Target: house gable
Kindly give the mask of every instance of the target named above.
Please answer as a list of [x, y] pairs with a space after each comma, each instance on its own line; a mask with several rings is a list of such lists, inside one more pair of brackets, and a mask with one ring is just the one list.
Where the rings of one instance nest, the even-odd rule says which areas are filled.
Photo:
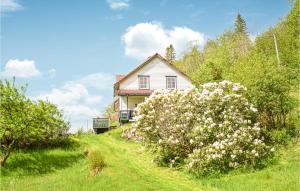
[[173, 65], [169, 63], [162, 57], [158, 54], [155, 54], [155, 55], [151, 57], [145, 62], [139, 66], [134, 70], [127, 75], [121, 80], [116, 83], [115, 85], [119, 87], [118, 89], [129, 89], [133, 90], [135, 89], [139, 89], [138, 76], [141, 75], [150, 76], [150, 89], [165, 89], [166, 87], [166, 77], [169, 76], [176, 76], [177, 78], [177, 89], [185, 89], [190, 88], [193, 86], [191, 80], [183, 73], [179, 70]]

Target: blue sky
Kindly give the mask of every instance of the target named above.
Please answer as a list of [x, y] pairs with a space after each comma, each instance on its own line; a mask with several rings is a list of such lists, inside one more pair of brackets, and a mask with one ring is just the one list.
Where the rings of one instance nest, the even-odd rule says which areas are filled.
[[217, 0], [213, 1], [189, 0], [155, 0], [151, 1], [141, 0], [47, 0], [41, 1], [35, 0], [1, 0], [1, 70], [0, 74], [1, 78], [9, 78], [17, 75], [17, 84], [29, 83], [28, 95], [34, 99], [47, 99], [58, 105], [66, 113], [66, 118], [72, 122], [72, 130], [82, 126], [86, 127], [86, 121], [94, 116], [100, 115], [104, 107], [112, 101], [112, 86], [115, 74], [126, 73], [142, 62], [145, 58], [156, 52], [162, 53], [165, 47], [170, 43], [174, 44], [179, 57], [191, 42], [203, 47], [207, 39], [214, 38], [225, 30], [232, 28], [236, 13], [240, 12], [247, 22], [248, 31], [252, 37], [266, 30], [275, 24], [288, 13], [290, 6], [287, 0]]

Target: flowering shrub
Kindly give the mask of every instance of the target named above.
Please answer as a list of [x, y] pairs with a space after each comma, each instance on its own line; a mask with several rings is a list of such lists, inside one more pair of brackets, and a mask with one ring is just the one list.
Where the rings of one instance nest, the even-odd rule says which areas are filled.
[[136, 129], [137, 128], [131, 127], [129, 128], [123, 129], [122, 135], [121, 136], [126, 139], [128, 140], [139, 141], [143, 141], [143, 137], [137, 134]]
[[261, 136], [259, 124], [255, 123], [257, 110], [250, 104], [244, 96], [246, 88], [240, 84], [227, 81], [223, 81], [219, 83], [209, 83], [202, 85], [199, 89], [195, 88], [186, 91], [174, 90], [170, 91], [166, 90], [160, 90], [156, 91], [143, 103], [138, 106], [136, 112], [135, 122], [133, 126], [136, 136], [140, 136], [142, 141], [153, 148], [155, 152], [155, 160], [161, 164], [173, 166], [186, 163], [189, 170], [198, 175], [223, 172], [240, 167], [257, 167], [263, 164], [264, 160], [272, 155], [272, 149], [264, 143], [264, 138]]

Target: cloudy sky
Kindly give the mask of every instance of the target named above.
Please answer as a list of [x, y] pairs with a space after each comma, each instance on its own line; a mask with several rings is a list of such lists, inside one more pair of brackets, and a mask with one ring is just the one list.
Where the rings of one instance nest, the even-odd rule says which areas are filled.
[[247, 22], [248, 30], [252, 37], [264, 31], [286, 15], [290, 8], [289, 0], [212, 0], [208, 1], [200, 0], [154, 0], [150, 1], [136, 0], [0, 0], [1, 12], [1, 43], [0, 78], [9, 78], [16, 76], [18, 84], [29, 83], [28, 94], [32, 99], [46, 99], [56, 104], [64, 111], [66, 118], [71, 121], [73, 130], [82, 126], [86, 127], [88, 119], [91, 126], [91, 117], [100, 116], [104, 107], [112, 101], [112, 86], [115, 74], [123, 74], [128, 72], [150, 55], [156, 52], [163, 53], [166, 46], [172, 43], [176, 50], [178, 58], [191, 43], [202, 48], [207, 39], [214, 38], [225, 30], [232, 28], [236, 13], [240, 12]]

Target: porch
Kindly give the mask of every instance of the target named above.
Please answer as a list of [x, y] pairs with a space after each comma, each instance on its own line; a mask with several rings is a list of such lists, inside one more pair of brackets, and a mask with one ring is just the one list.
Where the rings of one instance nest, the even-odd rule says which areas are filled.
[[119, 117], [119, 121], [123, 123], [133, 121], [134, 113], [134, 111], [138, 104], [139, 104], [145, 101], [145, 98], [148, 96], [139, 96], [125, 95], [123, 96], [119, 96], [119, 100], [118, 98], [119, 104], [119, 112], [118, 110]]

